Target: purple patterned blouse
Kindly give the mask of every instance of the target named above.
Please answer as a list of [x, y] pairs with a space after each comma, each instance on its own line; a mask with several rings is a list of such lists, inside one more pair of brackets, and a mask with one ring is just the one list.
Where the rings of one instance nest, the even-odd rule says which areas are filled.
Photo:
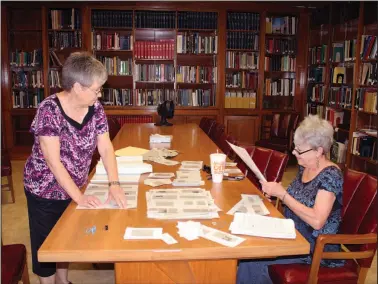
[[85, 185], [87, 181], [92, 156], [97, 144], [97, 135], [108, 132], [108, 125], [106, 116], [103, 107], [98, 101], [92, 106], [88, 108], [88, 112], [81, 124], [73, 120], [65, 114], [58, 98], [55, 94], [47, 98], [40, 104], [30, 130], [34, 135], [34, 144], [32, 150], [31, 156], [27, 159], [24, 170], [24, 185], [26, 190], [39, 197], [47, 199], [64, 200], [71, 199], [67, 193], [58, 183], [53, 174], [50, 170], [42, 153], [38, 136], [59, 136], [60, 144], [60, 159], [75, 183], [79, 188]]

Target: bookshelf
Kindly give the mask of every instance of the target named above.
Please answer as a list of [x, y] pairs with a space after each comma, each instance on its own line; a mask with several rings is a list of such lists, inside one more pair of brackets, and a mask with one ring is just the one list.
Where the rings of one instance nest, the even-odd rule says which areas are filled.
[[[11, 22], [12, 10], [19, 9], [37, 11], [17, 18], [18, 23], [24, 18], [36, 22], [39, 31], [31, 31], [39, 36], [31, 36], [28, 41], [42, 50], [42, 66], [44, 87], [42, 99], [60, 90], [61, 65], [71, 52], [79, 50], [89, 51], [105, 64], [110, 74], [104, 86], [102, 101], [107, 115], [127, 116], [132, 115], [151, 115], [157, 121], [156, 106], [163, 99], [172, 99], [177, 103], [173, 123], [198, 123], [204, 116], [216, 119], [226, 126], [227, 133], [236, 136], [239, 141], [252, 144], [259, 138], [261, 116], [277, 111], [302, 111], [301, 98], [305, 96], [305, 89], [302, 83], [297, 83], [296, 94], [285, 108], [267, 108], [263, 99], [265, 79], [271, 77], [286, 78], [299, 76], [290, 71], [264, 72], [265, 47], [268, 37], [283, 41], [297, 36], [266, 34], [266, 17], [291, 15], [296, 17], [296, 22], [306, 23], [309, 9], [276, 3], [203, 2], [199, 3], [183, 2], [113, 2], [51, 3], [35, 2], [27, 9], [18, 3], [7, 3], [2, 5], [2, 29], [5, 33], [1, 40], [5, 47], [2, 53], [6, 59], [1, 65], [8, 79], [3, 79], [4, 117], [7, 145], [11, 151], [23, 145], [30, 147], [33, 141], [20, 138], [26, 135], [35, 112], [35, 108], [13, 108], [11, 78]], [[302, 42], [297, 42], [297, 66], [302, 79], [307, 73], [307, 65]], [[226, 106], [226, 92], [240, 93], [242, 100], [232, 107]], [[307, 25], [297, 25], [297, 32], [306, 43], [308, 36]], [[64, 26], [57, 25], [56, 19], [67, 17]], [[26, 34], [33, 24], [29, 24], [24, 27]], [[18, 142], [13, 139], [17, 132], [20, 137]], [[15, 122], [16, 117], [24, 123]]]
[[263, 109], [275, 109], [294, 110], [295, 106], [294, 101], [296, 81], [296, 67], [298, 18], [294, 15], [280, 15], [269, 13], [266, 17], [266, 25], [264, 67], [264, 86]]

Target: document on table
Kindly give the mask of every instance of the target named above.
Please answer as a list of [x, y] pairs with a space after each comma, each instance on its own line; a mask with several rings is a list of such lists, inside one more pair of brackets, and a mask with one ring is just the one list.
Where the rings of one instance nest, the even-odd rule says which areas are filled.
[[[125, 184], [131, 183], [135, 184], [139, 183], [140, 175], [141, 174], [136, 174], [132, 175], [119, 175], [119, 180], [121, 184]], [[93, 183], [108, 184], [109, 180], [108, 181], [108, 177], [105, 173], [104, 175], [95, 174], [92, 178], [90, 182]]]
[[147, 214], [148, 218], [163, 219], [180, 219], [199, 218], [204, 219], [219, 218], [218, 211], [220, 211], [219, 207], [217, 207], [212, 197], [210, 192], [200, 188], [181, 188], [179, 189], [173, 189], [151, 190], [146, 192], [147, 210]]
[[162, 228], [141, 228], [127, 227], [125, 231], [124, 238], [125, 239], [131, 240], [132, 239], [137, 240], [137, 239], [141, 240], [152, 239], [162, 239]]
[[145, 149], [129, 146], [128, 147], [116, 150], [115, 153], [116, 156], [138, 156], [143, 155], [150, 151], [147, 149]]
[[[105, 204], [108, 198], [109, 190], [107, 186], [96, 184], [92, 184], [90, 183], [85, 191], [84, 195], [90, 195], [95, 196], [99, 199], [102, 204], [100, 207], [94, 208], [89, 208], [82, 206], [78, 205], [75, 209], [92, 209], [90, 210], [97, 209], [121, 209], [114, 200], [112, 200]], [[122, 188], [126, 197], [127, 204], [125, 209], [131, 209], [137, 207], [138, 185], [132, 185], [121, 185], [121, 189]]]
[[150, 179], [169, 179], [175, 176], [175, 174], [174, 173], [164, 172], [159, 173], [155, 172], [156, 173], [150, 173], [148, 177]]
[[[131, 161], [117, 161], [117, 167], [119, 176], [120, 175], [133, 175], [138, 174], [151, 173], [153, 170], [152, 165], [147, 163]], [[101, 161], [99, 161], [96, 166], [96, 174], [102, 175], [106, 175], [107, 173], [105, 166]]]
[[267, 181], [263, 174], [261, 172], [256, 165], [246, 150], [246, 149], [243, 148], [230, 143], [227, 140], [227, 142], [233, 150], [244, 162], [254, 173], [259, 180]]
[[209, 240], [223, 245], [229, 247], [234, 247], [245, 241], [245, 239], [216, 229], [203, 225], [201, 227], [202, 231], [201, 236], [202, 237]]
[[242, 194], [242, 199], [227, 212], [228, 215], [234, 215], [236, 211], [237, 212], [254, 214], [263, 215], [267, 215], [271, 213], [269, 211], [264, 204], [262, 199], [257, 195], [250, 195]]
[[172, 184], [172, 181], [169, 179], [149, 179], [149, 178], [144, 180], [144, 184], [147, 185], [154, 187], [156, 187], [158, 186]]
[[262, 237], [275, 238], [279, 238], [292, 239], [296, 238], [295, 226], [293, 220], [262, 216], [256, 214], [242, 213], [236, 212], [234, 215], [234, 219], [229, 228], [232, 234], [239, 234]]

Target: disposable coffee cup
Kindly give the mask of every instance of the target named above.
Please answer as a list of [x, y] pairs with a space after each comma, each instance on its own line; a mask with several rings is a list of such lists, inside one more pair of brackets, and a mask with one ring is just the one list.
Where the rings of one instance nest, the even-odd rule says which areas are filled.
[[223, 180], [223, 176], [225, 168], [226, 159], [226, 155], [221, 153], [215, 153], [210, 155], [211, 168], [212, 180], [215, 183], [221, 183]]

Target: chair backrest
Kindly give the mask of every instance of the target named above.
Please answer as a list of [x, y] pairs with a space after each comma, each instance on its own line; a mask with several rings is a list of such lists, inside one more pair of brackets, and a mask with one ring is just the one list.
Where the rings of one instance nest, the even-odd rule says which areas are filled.
[[224, 134], [225, 127], [224, 125], [219, 123], [215, 123], [215, 126], [212, 127], [210, 131], [209, 136], [212, 141], [216, 142], [222, 134], [223, 132]]
[[199, 126], [202, 130], [206, 132], [205, 129], [206, 125], [208, 124], [209, 118], [207, 117], [202, 117], [200, 121]]
[[109, 133], [110, 140], [113, 140], [121, 128], [121, 126], [117, 119], [117, 118], [110, 116], [109, 118], [108, 116]]
[[[252, 146], [247, 148], [246, 149], [261, 172], [265, 176], [268, 181], [272, 181], [279, 182], [282, 180], [283, 174], [286, 168], [288, 160], [288, 155], [277, 151], [265, 148]], [[261, 185], [256, 177], [252, 171], [248, 169], [247, 177], [256, 187], [260, 189]], [[240, 170], [245, 171], [248, 167], [238, 158], [238, 166]]]
[[213, 127], [215, 127], [217, 123], [215, 119], [209, 119], [207, 122], [207, 124], [204, 131], [209, 137], [210, 135], [211, 130], [212, 132]]
[[[349, 169], [345, 169], [344, 174], [343, 201], [342, 218], [342, 222], [340, 226], [340, 233], [345, 234], [358, 234], [377, 233], [377, 219], [376, 217], [378, 212], [377, 207], [378, 205], [376, 200], [377, 194], [377, 179], [374, 177], [361, 172]], [[347, 245], [348, 249], [352, 251], [376, 250], [376, 244], [367, 244], [365, 245]], [[366, 259], [361, 259], [357, 260], [361, 267], [370, 267], [373, 257]]]
[[221, 133], [221, 134], [215, 142], [222, 152], [227, 155], [230, 159], [233, 158], [234, 158], [233, 152], [227, 141], [231, 143], [232, 144], [234, 144], [236, 140], [235, 139], [233, 136], [229, 135], [228, 135], [224, 132]]
[[296, 129], [298, 123], [299, 115], [298, 113], [274, 113], [271, 121], [270, 132], [270, 138], [279, 138], [290, 139], [290, 136], [292, 132]]

